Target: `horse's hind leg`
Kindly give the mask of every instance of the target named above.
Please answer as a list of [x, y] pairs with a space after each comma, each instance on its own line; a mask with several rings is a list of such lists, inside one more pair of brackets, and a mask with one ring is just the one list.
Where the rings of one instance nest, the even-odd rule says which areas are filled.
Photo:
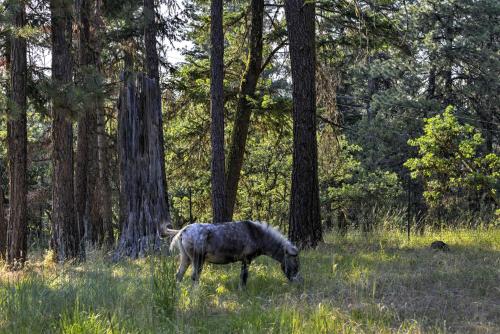
[[203, 254], [199, 252], [195, 252], [193, 255], [193, 265], [192, 280], [196, 283], [198, 282], [203, 268], [204, 259], [204, 255]]
[[176, 274], [176, 278], [177, 282], [181, 282], [186, 271], [191, 263], [191, 261], [186, 253], [182, 252], [181, 253], [180, 265]]

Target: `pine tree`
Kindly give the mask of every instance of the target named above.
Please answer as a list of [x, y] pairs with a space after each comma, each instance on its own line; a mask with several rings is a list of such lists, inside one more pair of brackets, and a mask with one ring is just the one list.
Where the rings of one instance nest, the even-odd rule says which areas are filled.
[[85, 234], [87, 241], [96, 244], [104, 239], [104, 233], [100, 215], [100, 203], [98, 195], [98, 175], [97, 110], [98, 110], [96, 88], [98, 60], [94, 52], [95, 47], [91, 42], [91, 30], [96, 30], [91, 25], [92, 8], [94, 4], [92, 0], [81, 0], [79, 11], [79, 60], [77, 70], [77, 83], [83, 94], [83, 107], [79, 114], [77, 140], [75, 171], [75, 195], [76, 217], [81, 240]]
[[212, 200], [213, 222], [224, 222], [227, 220], [226, 213], [225, 165], [224, 142], [224, 95], [223, 91], [224, 65], [223, 59], [224, 51], [223, 18], [223, 0], [212, 0], [211, 5], [211, 53], [210, 57], [211, 65], [210, 95], [211, 126], [212, 156], [211, 170], [212, 180]]
[[52, 155], [53, 161], [52, 234], [51, 244], [57, 255], [58, 261], [84, 257], [84, 244], [80, 234], [81, 229], [77, 225], [75, 212], [73, 170], [73, 133], [71, 117], [71, 102], [68, 94], [72, 87], [72, 76], [73, 72], [71, 51], [73, 6], [71, 0], [50, 0], [52, 43], [52, 80], [54, 88], [52, 95], [52, 135], [53, 151]]
[[293, 159], [292, 182], [289, 225], [289, 233], [290, 239], [302, 248], [315, 247], [322, 239], [322, 230], [320, 216], [318, 178], [318, 161], [316, 130], [316, 98], [315, 75], [316, 64], [315, 43], [315, 3], [308, 3], [301, 0], [291, 0], [285, 2], [285, 11], [287, 23], [292, 76], [293, 94]]
[[[143, 14], [145, 19], [144, 38], [146, 53], [146, 72], [149, 77], [155, 80], [157, 103], [157, 109], [161, 111], [161, 95], [159, 69], [159, 59], [156, 45], [157, 43], [156, 36], [157, 38], [156, 12], [154, 0], [144, 0]], [[165, 167], [164, 141], [163, 130], [163, 122], [162, 113], [160, 112], [156, 121], [158, 124], [159, 131], [158, 132], [161, 151], [160, 150], [161, 170], [161, 177], [165, 194], [163, 195], [164, 201], [163, 208], [164, 212], [165, 222], [167, 225], [171, 225], [171, 221], [168, 198], [168, 190], [166, 178]]]
[[[27, 246], [27, 122], [26, 115], [27, 101], [26, 96], [27, 74], [27, 53], [26, 39], [15, 34], [19, 33], [15, 30], [12, 38], [10, 55], [11, 61], [11, 83], [10, 88], [12, 106], [7, 127], [8, 133], [9, 177], [10, 212], [7, 230], [7, 261], [10, 266], [21, 264], [26, 260]], [[26, 23], [25, 2], [21, 1], [10, 5], [13, 12], [13, 28], [22, 29]]]

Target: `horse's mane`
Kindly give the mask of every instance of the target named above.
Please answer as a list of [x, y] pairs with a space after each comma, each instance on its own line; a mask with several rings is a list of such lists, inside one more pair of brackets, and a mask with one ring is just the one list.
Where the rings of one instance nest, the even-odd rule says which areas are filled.
[[248, 221], [251, 223], [259, 229], [264, 233], [270, 236], [275, 240], [280, 243], [284, 245], [292, 245], [290, 241], [278, 230], [272, 226], [267, 223], [258, 221]]

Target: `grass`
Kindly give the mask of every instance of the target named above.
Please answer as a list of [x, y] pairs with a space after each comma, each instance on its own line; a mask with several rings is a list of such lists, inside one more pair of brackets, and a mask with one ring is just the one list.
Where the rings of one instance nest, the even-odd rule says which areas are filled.
[[[263, 256], [251, 265], [248, 286], [245, 291], [238, 290], [239, 265], [205, 266], [199, 286], [192, 286], [188, 274], [180, 285], [176, 285], [173, 280], [177, 259], [170, 257], [155, 257], [141, 260], [110, 263], [98, 252], [91, 254], [87, 262], [79, 265], [56, 265], [39, 257], [32, 258], [23, 272], [11, 273], [0, 270], [0, 333], [428, 333], [500, 333], [500, 229], [474, 231], [466, 230], [445, 231], [423, 236], [413, 236], [410, 242], [399, 232], [383, 232], [367, 234], [352, 233], [343, 238], [329, 233], [319, 249], [301, 253], [302, 273], [306, 281], [301, 286], [288, 284], [277, 263]], [[429, 249], [430, 242], [437, 239], [445, 240], [451, 247], [450, 253], [437, 252]]]

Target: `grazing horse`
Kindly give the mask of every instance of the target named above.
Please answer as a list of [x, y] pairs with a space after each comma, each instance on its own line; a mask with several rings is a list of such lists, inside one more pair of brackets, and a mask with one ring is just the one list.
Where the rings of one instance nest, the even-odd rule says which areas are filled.
[[239, 221], [219, 224], [203, 224], [197, 223], [189, 225], [179, 230], [163, 229], [164, 234], [174, 236], [170, 246], [171, 251], [176, 247], [180, 252], [180, 265], [176, 276], [177, 282], [181, 281], [189, 265], [193, 265], [192, 278], [194, 282], [198, 281], [205, 261], [216, 264], [224, 264], [241, 261], [240, 287], [245, 287], [248, 276], [248, 266], [255, 257], [262, 255], [267, 255], [281, 263], [281, 268], [289, 281], [294, 282], [302, 280], [299, 274], [299, 268], [298, 249], [280, 233], [269, 225], [252, 221]]

